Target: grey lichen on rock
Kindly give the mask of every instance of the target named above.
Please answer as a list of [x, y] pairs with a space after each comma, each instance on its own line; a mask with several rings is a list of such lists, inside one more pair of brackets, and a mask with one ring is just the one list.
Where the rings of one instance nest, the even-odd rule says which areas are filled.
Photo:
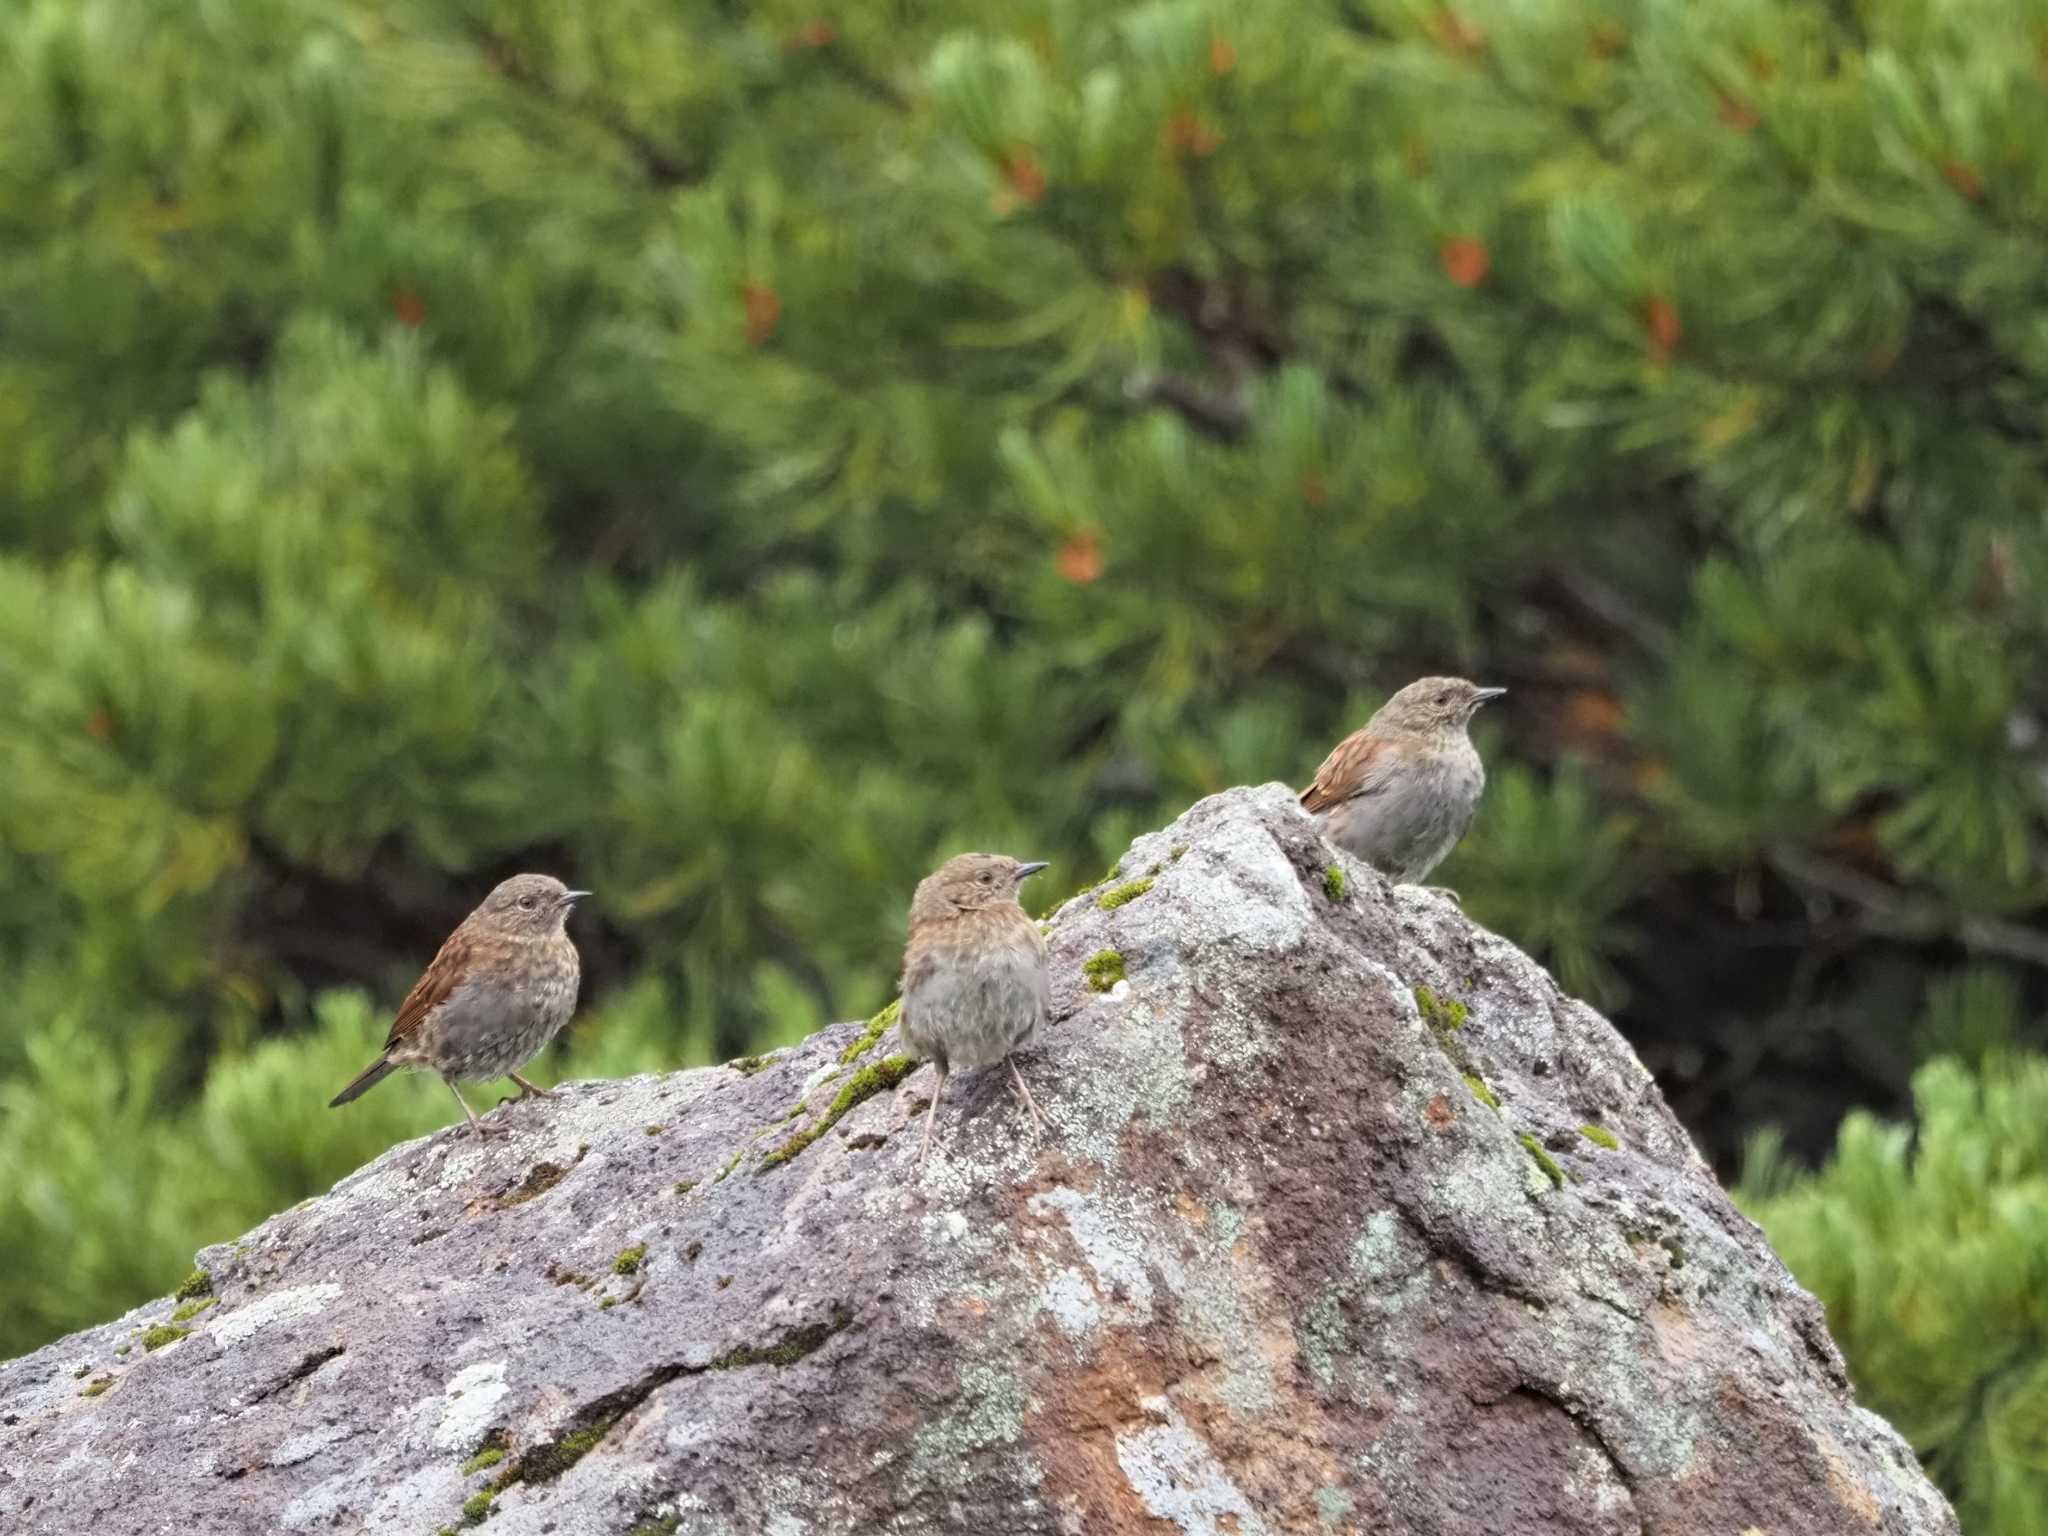
[[[198, 1257], [219, 1304], [172, 1323], [169, 1297], [0, 1368], [0, 1531], [125, 1532], [659, 1532], [663, 1536], [1132, 1532], [1742, 1536], [1955, 1536], [1955, 1521], [1891, 1429], [1857, 1407], [1821, 1315], [1715, 1184], [1626, 1043], [1531, 961], [1433, 893], [1398, 887], [1328, 848], [1281, 785], [1215, 795], [1132, 848], [1117, 866], [1150, 882], [1138, 900], [1071, 899], [1052, 920], [1053, 1021], [1021, 1065], [1050, 1122], [1042, 1139], [1016, 1107], [1004, 1069], [957, 1073], [946, 1089], [941, 1146], [912, 1166], [931, 1070], [875, 1051], [887, 1027], [847, 1023], [743, 1065], [584, 1084], [500, 1112], [510, 1136], [480, 1145], [456, 1129], [394, 1148], [335, 1188]], [[77, 1368], [172, 1327], [176, 1347], [134, 1351], [82, 1391]]]

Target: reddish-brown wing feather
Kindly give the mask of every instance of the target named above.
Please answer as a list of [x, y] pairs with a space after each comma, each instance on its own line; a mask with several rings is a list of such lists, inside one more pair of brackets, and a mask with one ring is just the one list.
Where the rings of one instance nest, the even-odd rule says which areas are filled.
[[1362, 728], [1340, 742], [1324, 760], [1311, 784], [1299, 797], [1303, 808], [1312, 814], [1323, 812], [1347, 800], [1376, 790], [1393, 763], [1394, 744], [1389, 738], [1370, 735]]
[[428, 1014], [448, 997], [469, 970], [473, 944], [467, 929], [460, 926], [446, 942], [401, 1004], [387, 1037], [386, 1050], [415, 1033]]

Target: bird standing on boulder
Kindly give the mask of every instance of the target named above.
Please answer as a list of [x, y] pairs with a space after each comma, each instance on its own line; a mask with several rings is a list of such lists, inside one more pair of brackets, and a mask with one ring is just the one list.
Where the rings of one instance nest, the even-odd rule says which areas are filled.
[[[910, 930], [903, 971], [900, 1033], [912, 1050], [936, 1063], [938, 1077], [916, 1161], [921, 1163], [931, 1146], [936, 1113], [951, 1068], [993, 1066], [1032, 1044], [1050, 1006], [1046, 943], [1041, 931], [1016, 900], [1021, 881], [1047, 866], [999, 855], [970, 853], [953, 858], [918, 884], [910, 910]], [[1014, 1060], [1010, 1061], [1017, 1094], [1040, 1130], [1044, 1121]]]
[[1334, 747], [1299, 800], [1332, 842], [1400, 883], [1419, 883], [1449, 854], [1472, 822], [1485, 785], [1484, 767], [1466, 729], [1479, 706], [1507, 691], [1456, 678], [1425, 677], [1399, 690], [1358, 730]]
[[550, 1042], [573, 1014], [580, 981], [579, 955], [564, 926], [576, 902], [588, 895], [544, 874], [520, 874], [501, 882], [451, 935], [401, 1005], [380, 1058], [330, 1100], [330, 1108], [346, 1104], [398, 1068], [431, 1069], [443, 1076], [479, 1138], [488, 1133], [460, 1093], [458, 1083], [510, 1076], [520, 1089], [520, 1098], [553, 1096], [516, 1072]]

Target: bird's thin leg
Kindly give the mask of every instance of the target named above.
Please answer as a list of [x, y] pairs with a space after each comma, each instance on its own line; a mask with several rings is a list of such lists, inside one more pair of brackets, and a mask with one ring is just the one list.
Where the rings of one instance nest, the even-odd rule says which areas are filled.
[[935, 1120], [948, 1074], [948, 1066], [942, 1061], [937, 1063], [937, 1079], [932, 1100], [927, 1113], [924, 1132], [913, 1166], [921, 1165], [932, 1144]]
[[496, 1132], [487, 1129], [460, 1093], [456, 1081], [452, 1078], [443, 1078], [461, 1106], [475, 1135], [481, 1140]]
[[527, 1080], [517, 1072], [511, 1072], [507, 1074], [521, 1089], [520, 1098], [552, 1098], [557, 1096], [555, 1090], [538, 1087]]
[[1013, 1081], [1016, 1089], [1038, 1132], [1043, 1136], [1045, 1129], [1045, 1121], [1014, 1058], [1010, 1058], [1009, 1062], [1013, 1075]]

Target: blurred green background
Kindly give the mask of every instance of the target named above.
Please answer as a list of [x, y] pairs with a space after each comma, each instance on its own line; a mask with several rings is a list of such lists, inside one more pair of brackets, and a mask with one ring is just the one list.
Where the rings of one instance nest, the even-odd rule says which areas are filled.
[[438, 940], [500, 875], [540, 867], [589, 886], [583, 1021], [545, 1070], [586, 1076], [706, 1061], [787, 1041], [890, 996], [909, 887], [942, 854], [975, 845], [1055, 860], [1046, 897], [1093, 879], [1132, 834], [1231, 783], [1307, 779], [1326, 747], [1410, 676], [1451, 669], [1513, 690], [1482, 722], [1494, 779], [1480, 824], [1439, 878], [1620, 1021], [1709, 1155], [1828, 1307], [1867, 1402], [1907, 1430], [1979, 1536], [2030, 1531], [2048, 1499], [2048, 1068], [2043, 1068], [2048, 552], [2048, 0], [1362, 0], [1152, 4], [642, 0], [6, 0], [0, 7], [0, 1252], [0, 1351], [18, 1351], [173, 1285], [198, 1243], [230, 1235], [455, 1111], [439, 1084], [408, 1079], [328, 1114]]

